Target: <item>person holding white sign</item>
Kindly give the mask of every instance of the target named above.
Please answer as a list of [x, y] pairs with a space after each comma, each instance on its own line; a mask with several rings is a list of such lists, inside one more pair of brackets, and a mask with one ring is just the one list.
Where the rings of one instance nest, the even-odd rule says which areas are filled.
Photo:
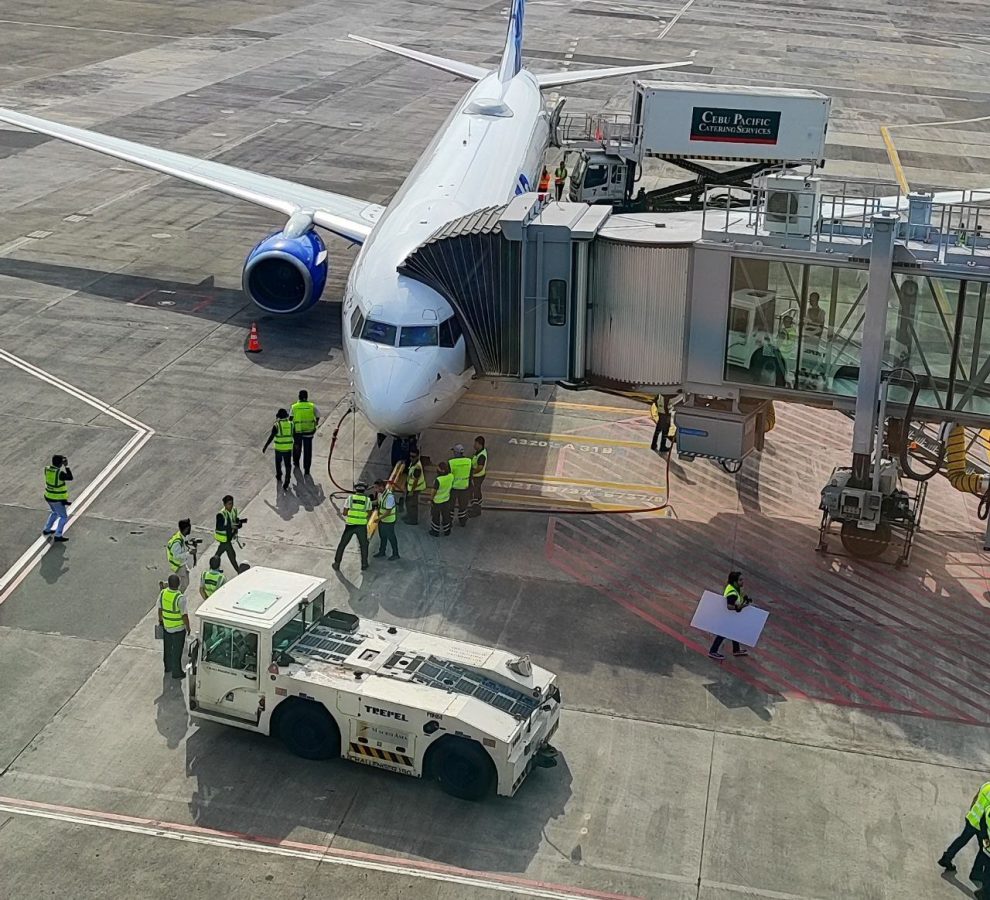
[[[740, 612], [752, 602], [751, 598], [743, 594], [741, 590], [743, 580], [741, 571], [733, 571], [729, 573], [723, 593], [729, 611]], [[716, 660], [722, 660], [726, 657], [718, 651], [725, 638], [721, 636], [716, 636], [709, 650], [709, 657]], [[738, 641], [733, 640], [733, 655], [738, 656], [748, 656], [748, 651], [740, 645]]]

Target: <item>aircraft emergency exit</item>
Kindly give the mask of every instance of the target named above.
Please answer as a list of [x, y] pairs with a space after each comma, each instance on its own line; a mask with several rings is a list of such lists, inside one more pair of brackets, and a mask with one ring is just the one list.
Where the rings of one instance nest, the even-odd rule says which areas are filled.
[[689, 64], [684, 62], [533, 74], [521, 66], [525, 0], [513, 0], [504, 48], [497, 71], [352, 35], [352, 39], [467, 79], [474, 83], [446, 120], [387, 207], [280, 179], [3, 109], [1, 121], [169, 175], [286, 215], [286, 225], [261, 240], [248, 254], [243, 271], [242, 288], [261, 309], [274, 314], [297, 313], [319, 301], [330, 269], [327, 249], [318, 228], [360, 245], [342, 301], [344, 349], [357, 405], [378, 431], [397, 436], [416, 435], [431, 426], [454, 404], [472, 376], [464, 339], [449, 302], [426, 285], [397, 273], [405, 258], [444, 224], [480, 208], [500, 205], [536, 185], [551, 128], [541, 89]]

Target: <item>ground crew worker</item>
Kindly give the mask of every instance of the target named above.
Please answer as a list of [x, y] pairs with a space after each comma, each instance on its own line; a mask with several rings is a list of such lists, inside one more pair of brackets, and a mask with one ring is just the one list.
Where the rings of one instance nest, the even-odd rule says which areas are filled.
[[419, 497], [426, 487], [426, 482], [420, 454], [417, 449], [411, 449], [409, 463], [406, 474], [405, 523], [411, 525], [418, 525], [419, 503]]
[[657, 416], [657, 423], [651, 443], [651, 449], [661, 455], [667, 452], [670, 448], [668, 444], [670, 430], [673, 420], [669, 396], [658, 395], [656, 400]]
[[[988, 840], [987, 814], [990, 813], [990, 781], [982, 785], [972, 800], [970, 809], [966, 815], [962, 832], [952, 842], [938, 860], [938, 865], [948, 872], [955, 872], [956, 868], [953, 861], [958, 852], [975, 837], [979, 836], [979, 846], [984, 847]], [[983, 851], [978, 849], [969, 877], [974, 881], [983, 881], [985, 860]]]
[[70, 503], [68, 496], [68, 488], [66, 482], [74, 480], [66, 458], [60, 455], [53, 455], [50, 466], [46, 467], [44, 472], [45, 482], [44, 497], [50, 509], [50, 515], [43, 530], [43, 535], [55, 535], [53, 540], [57, 542], [64, 542], [69, 539], [63, 536], [63, 531], [68, 520], [68, 514], [67, 507]]
[[209, 559], [209, 569], [202, 574], [199, 592], [202, 600], [206, 600], [221, 586], [225, 583], [225, 576], [222, 571], [221, 564], [221, 559], [219, 555], [215, 555]]
[[430, 535], [436, 537], [442, 535], [449, 536], [451, 532], [451, 496], [454, 477], [447, 462], [442, 461], [438, 464], [431, 509], [431, 520]]
[[386, 553], [386, 547], [390, 545], [392, 550], [389, 560], [394, 561], [400, 558], [398, 548], [395, 527], [397, 516], [396, 500], [391, 484], [382, 480], [375, 481], [375, 487], [378, 493], [377, 505], [378, 513], [378, 530], [380, 542], [375, 557], [384, 557]]
[[[261, 451], [265, 453], [269, 445], [274, 444], [276, 480], [282, 484], [283, 490], [289, 490], [292, 466], [292, 456], [294, 448], [294, 434], [293, 424], [286, 409], [281, 408], [276, 411], [276, 420], [272, 427], [270, 434]], [[284, 480], [282, 475], [283, 463], [284, 465]]]
[[[726, 601], [727, 607], [730, 611], [739, 612], [747, 605], [753, 601], [742, 593], [742, 574], [737, 571], [731, 571], [728, 576], [726, 585], [723, 591], [723, 595]], [[709, 657], [720, 661], [726, 657], [718, 651], [725, 638], [721, 636], [716, 636], [710, 648]], [[733, 640], [733, 655], [738, 656], [748, 656], [748, 651], [740, 645], [737, 641]]]
[[550, 174], [547, 168], [544, 167], [541, 174], [538, 185], [538, 193], [544, 197], [549, 193], [550, 178]]
[[236, 571], [239, 569], [233, 544], [241, 525], [248, 520], [239, 518], [238, 510], [234, 506], [234, 501], [232, 495], [225, 495], [222, 500], [222, 506], [216, 515], [215, 532], [214, 536], [219, 545], [215, 555], [220, 556], [225, 553]]
[[[185, 591], [189, 581], [190, 569], [195, 566], [197, 553], [195, 544], [188, 540], [191, 530], [191, 524], [189, 519], [183, 519], [178, 522], [177, 530], [170, 538], [166, 545], [167, 559], [173, 574], [177, 575], [180, 580], [180, 590]], [[192, 567], [189, 566], [190, 555], [192, 559]]]
[[305, 475], [309, 475], [312, 461], [312, 450], [313, 436], [318, 427], [320, 415], [318, 408], [308, 398], [308, 391], [300, 390], [298, 396], [298, 401], [292, 404], [290, 411], [293, 431], [293, 465], [298, 470], [300, 466], [300, 459], [302, 459], [302, 467]]
[[483, 499], [482, 488], [487, 472], [488, 453], [485, 444], [485, 437], [477, 436], [474, 443], [474, 454], [472, 458], [472, 469], [470, 487], [470, 503], [469, 516], [478, 518], [481, 514], [481, 507]]
[[470, 501], [472, 463], [471, 459], [464, 456], [464, 446], [458, 443], [452, 449], [453, 456], [448, 462], [449, 468], [453, 477], [452, 492], [453, 504], [456, 508], [456, 516], [458, 524], [462, 527], [466, 526]]
[[565, 159], [562, 157], [554, 173], [554, 183], [556, 200], [560, 201], [562, 197], [565, 182], [568, 176], [568, 171], [565, 165]]
[[372, 506], [372, 500], [367, 495], [367, 485], [361, 481], [354, 485], [354, 492], [345, 500], [343, 517], [345, 521], [345, 527], [338, 543], [332, 568], [339, 571], [345, 548], [353, 537], [357, 537], [359, 543], [361, 558], [361, 569], [365, 571], [368, 567], [368, 553], [369, 545], [367, 528]]
[[171, 673], [173, 679], [182, 679], [186, 677], [182, 663], [182, 653], [187, 632], [191, 630], [188, 616], [186, 596], [179, 588], [179, 577], [174, 574], [168, 576], [167, 585], [163, 583], [158, 602], [158, 620], [163, 632], [163, 661], [165, 674]]

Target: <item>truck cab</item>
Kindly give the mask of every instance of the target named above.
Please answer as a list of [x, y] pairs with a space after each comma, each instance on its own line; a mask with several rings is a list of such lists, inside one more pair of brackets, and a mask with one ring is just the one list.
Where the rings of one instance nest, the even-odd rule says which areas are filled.
[[559, 723], [560, 695], [554, 674], [517, 654], [367, 620], [338, 609], [327, 609], [335, 587], [319, 577], [256, 566], [225, 583], [195, 612], [200, 628], [189, 649], [188, 705], [191, 716], [278, 737], [297, 755], [315, 760], [342, 756], [352, 761], [411, 776], [435, 778], [452, 795], [477, 801], [493, 790], [512, 797], [534, 766], [553, 767], [556, 752], [549, 742]]
[[631, 192], [635, 167], [620, 156], [599, 151], [583, 151], [578, 154], [571, 173], [568, 196], [571, 202], [583, 202], [593, 204], [620, 204], [627, 200]]

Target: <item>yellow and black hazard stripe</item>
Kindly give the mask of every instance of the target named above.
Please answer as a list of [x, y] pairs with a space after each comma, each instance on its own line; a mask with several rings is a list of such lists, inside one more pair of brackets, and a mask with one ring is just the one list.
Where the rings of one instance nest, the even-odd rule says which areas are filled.
[[351, 754], [363, 756], [378, 760], [408, 767], [414, 767], [414, 760], [408, 756], [377, 748], [362, 744], [352, 742], [349, 746]]

